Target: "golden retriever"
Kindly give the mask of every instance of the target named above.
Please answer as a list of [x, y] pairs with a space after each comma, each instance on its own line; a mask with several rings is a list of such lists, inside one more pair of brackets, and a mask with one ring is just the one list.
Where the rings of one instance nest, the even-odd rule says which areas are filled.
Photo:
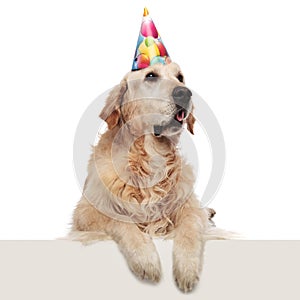
[[158, 283], [161, 276], [161, 264], [152, 237], [162, 236], [173, 239], [173, 274], [178, 287], [185, 292], [192, 290], [198, 281], [201, 268], [205, 236], [212, 226], [211, 218], [214, 214], [213, 209], [201, 208], [200, 203], [193, 192], [194, 178], [192, 167], [185, 162], [179, 153], [178, 146], [180, 134], [185, 127], [193, 134], [193, 127], [195, 120], [192, 114], [193, 107], [191, 91], [185, 87], [183, 74], [177, 64], [171, 63], [166, 65], [157, 64], [141, 70], [128, 73], [121, 82], [110, 92], [100, 116], [106, 122], [108, 127], [93, 150], [88, 166], [88, 176], [85, 183], [82, 197], [74, 211], [71, 235], [76, 239], [85, 242], [107, 238], [113, 239], [118, 245], [133, 273], [140, 278]]

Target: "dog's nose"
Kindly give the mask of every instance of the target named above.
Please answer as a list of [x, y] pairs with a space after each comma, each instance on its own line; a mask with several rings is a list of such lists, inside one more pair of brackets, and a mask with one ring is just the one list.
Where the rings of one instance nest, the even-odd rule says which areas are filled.
[[192, 93], [188, 88], [180, 86], [178, 86], [173, 89], [172, 96], [176, 105], [180, 106], [185, 109], [188, 109], [189, 104], [192, 94]]

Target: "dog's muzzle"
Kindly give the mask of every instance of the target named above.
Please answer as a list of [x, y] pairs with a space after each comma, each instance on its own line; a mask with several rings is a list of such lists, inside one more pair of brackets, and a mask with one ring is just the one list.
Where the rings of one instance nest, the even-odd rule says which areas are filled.
[[168, 128], [173, 128], [176, 132], [176, 128], [179, 129], [182, 125], [184, 120], [187, 118], [189, 109], [190, 109], [190, 104], [192, 93], [188, 88], [180, 86], [174, 88], [172, 95], [175, 105], [176, 105], [176, 109], [173, 117], [168, 124], [164, 125], [154, 125], [154, 135], [156, 136], [160, 136], [164, 130]]

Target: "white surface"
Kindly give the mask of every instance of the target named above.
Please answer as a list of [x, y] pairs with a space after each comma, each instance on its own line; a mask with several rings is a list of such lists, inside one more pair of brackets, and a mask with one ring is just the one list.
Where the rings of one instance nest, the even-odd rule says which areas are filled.
[[[72, 145], [77, 124], [85, 108], [100, 94], [120, 81], [124, 74], [130, 70], [133, 57], [144, 4], [148, 5], [149, 10], [173, 60], [179, 63], [185, 73], [187, 84], [207, 101], [219, 120], [224, 133], [227, 151], [226, 171], [222, 187], [211, 206], [217, 210], [216, 221], [220, 227], [241, 232], [252, 238], [300, 239], [300, 219], [298, 215], [300, 205], [299, 178], [300, 160], [299, 119], [300, 99], [300, 76], [299, 1], [286, 0], [278, 1], [265, 0], [239, 1], [196, 1], [192, 2], [156, 1], [76, 1], [59, 0], [47, 1], [24, 1], [13, 0], [0, 2], [1, 45], [0, 50], [0, 128], [1, 138], [0, 173], [1, 187], [0, 210], [0, 239], [51, 239], [66, 234], [72, 211], [80, 195], [72, 165]], [[199, 138], [199, 150], [203, 149]]]
[[300, 241], [225, 241], [209, 242], [206, 247], [204, 267], [200, 283], [194, 292], [187, 295], [180, 292], [175, 286], [172, 276], [172, 264], [171, 257], [172, 245], [170, 241], [156, 241], [161, 258], [163, 273], [162, 281], [156, 285], [142, 282], [136, 279], [129, 271], [123, 258], [113, 242], [103, 242], [86, 247], [74, 242], [54, 241], [12, 241], [10, 242], [0, 242], [0, 279], [1, 285], [0, 294], [1, 298], [7, 300], [30, 299], [34, 300], [45, 299], [91, 299], [146, 299], [204, 299], [208, 300], [217, 299], [241, 299], [248, 300], [259, 299], [298, 300], [300, 296], [299, 286], [300, 266], [299, 256], [300, 248]]

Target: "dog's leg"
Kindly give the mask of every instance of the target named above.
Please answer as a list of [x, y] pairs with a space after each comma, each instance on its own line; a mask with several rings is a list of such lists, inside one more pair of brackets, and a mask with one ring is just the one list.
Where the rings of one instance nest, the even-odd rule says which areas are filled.
[[114, 220], [111, 220], [107, 226], [106, 230], [107, 234], [111, 236], [117, 243], [127, 262], [131, 270], [138, 278], [156, 282], [160, 281], [161, 272], [161, 268], [159, 256], [157, 252], [154, 244], [149, 236], [141, 232], [135, 224], [131, 223], [125, 223]]
[[173, 251], [173, 275], [178, 288], [184, 292], [189, 292], [194, 288], [199, 280], [199, 276], [202, 268], [203, 255], [204, 249], [204, 242], [201, 237], [205, 224], [207, 221], [207, 213], [199, 209], [189, 207], [191, 208], [184, 208], [177, 222], [175, 231]]

